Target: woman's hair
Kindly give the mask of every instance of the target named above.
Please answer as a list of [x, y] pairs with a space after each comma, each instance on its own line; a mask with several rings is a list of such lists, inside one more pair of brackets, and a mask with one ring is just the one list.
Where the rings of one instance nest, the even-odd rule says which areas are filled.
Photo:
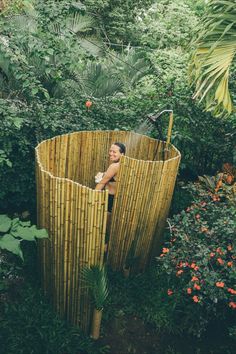
[[126, 152], [126, 147], [123, 143], [119, 142], [115, 142], [114, 145], [118, 146], [120, 151], [120, 153], [121, 153], [125, 154]]

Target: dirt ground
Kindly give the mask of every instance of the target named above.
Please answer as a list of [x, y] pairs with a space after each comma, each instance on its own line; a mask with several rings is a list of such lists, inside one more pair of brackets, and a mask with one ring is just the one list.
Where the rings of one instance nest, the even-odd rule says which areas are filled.
[[195, 340], [184, 335], [181, 336], [167, 335], [159, 333], [151, 326], [144, 323], [141, 319], [134, 317], [121, 316], [113, 319], [111, 323], [107, 323], [103, 329], [99, 343], [105, 346], [108, 346], [111, 354], [232, 354], [236, 353], [235, 343], [229, 344], [228, 342], [224, 344], [223, 339], [219, 333], [214, 332], [208, 334], [207, 338], [202, 342]]

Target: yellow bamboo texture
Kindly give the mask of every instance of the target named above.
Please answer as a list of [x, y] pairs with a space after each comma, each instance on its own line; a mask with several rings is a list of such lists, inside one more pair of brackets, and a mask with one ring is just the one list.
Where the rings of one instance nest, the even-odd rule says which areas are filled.
[[108, 152], [110, 145], [116, 141], [124, 142], [127, 146], [127, 155], [121, 159], [120, 167], [117, 179], [117, 191], [114, 202], [108, 256], [108, 262], [114, 270], [119, 270], [124, 267], [131, 245], [135, 244], [134, 255], [137, 260], [133, 271], [142, 271], [158, 250], [169, 209], [180, 158], [180, 154], [174, 146], [133, 132], [107, 131], [87, 131], [63, 135], [45, 141], [39, 144], [36, 149], [37, 212], [39, 227], [46, 227], [49, 232], [49, 240], [43, 240], [39, 244], [39, 257], [44, 290], [50, 297], [56, 311], [72, 323], [79, 325], [88, 332], [91, 324], [92, 310], [88, 290], [84, 285], [80, 274], [84, 266], [103, 265], [107, 210], [108, 191], [95, 191], [94, 177], [98, 171], [104, 172], [109, 164]]

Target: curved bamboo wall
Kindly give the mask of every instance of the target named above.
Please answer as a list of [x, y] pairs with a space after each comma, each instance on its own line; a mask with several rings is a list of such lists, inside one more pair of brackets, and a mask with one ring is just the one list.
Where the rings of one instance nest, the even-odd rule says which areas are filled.
[[87, 290], [82, 286], [80, 274], [81, 270], [85, 265], [102, 264], [104, 256], [105, 233], [107, 216], [107, 191], [95, 191], [94, 177], [98, 171], [105, 171], [109, 164], [108, 155], [109, 147], [113, 142], [118, 141], [125, 143], [127, 147], [127, 155], [121, 158], [119, 173], [117, 177], [117, 192], [114, 203], [112, 215], [112, 221], [107, 261], [114, 270], [121, 270], [124, 266], [132, 242], [135, 249], [136, 271], [142, 271], [150, 259], [157, 253], [166, 219], [168, 213], [180, 160], [180, 153], [174, 146], [133, 132], [111, 131], [91, 131], [87, 132], [78, 132], [60, 136], [44, 141], [37, 146], [36, 154], [38, 226], [48, 228], [50, 238], [41, 242], [39, 251], [44, 290], [49, 294], [58, 313], [74, 324], [79, 324], [83, 329], [87, 330], [90, 324], [91, 312]]

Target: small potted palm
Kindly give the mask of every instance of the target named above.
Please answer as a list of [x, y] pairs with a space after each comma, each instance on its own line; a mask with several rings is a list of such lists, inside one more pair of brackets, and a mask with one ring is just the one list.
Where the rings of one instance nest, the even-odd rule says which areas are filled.
[[108, 295], [107, 276], [104, 267], [100, 267], [97, 265], [93, 265], [95, 266], [87, 267], [83, 268], [82, 272], [82, 276], [84, 281], [86, 285], [89, 289], [91, 294], [94, 306], [91, 331], [91, 337], [96, 340], [99, 338], [103, 307]]

